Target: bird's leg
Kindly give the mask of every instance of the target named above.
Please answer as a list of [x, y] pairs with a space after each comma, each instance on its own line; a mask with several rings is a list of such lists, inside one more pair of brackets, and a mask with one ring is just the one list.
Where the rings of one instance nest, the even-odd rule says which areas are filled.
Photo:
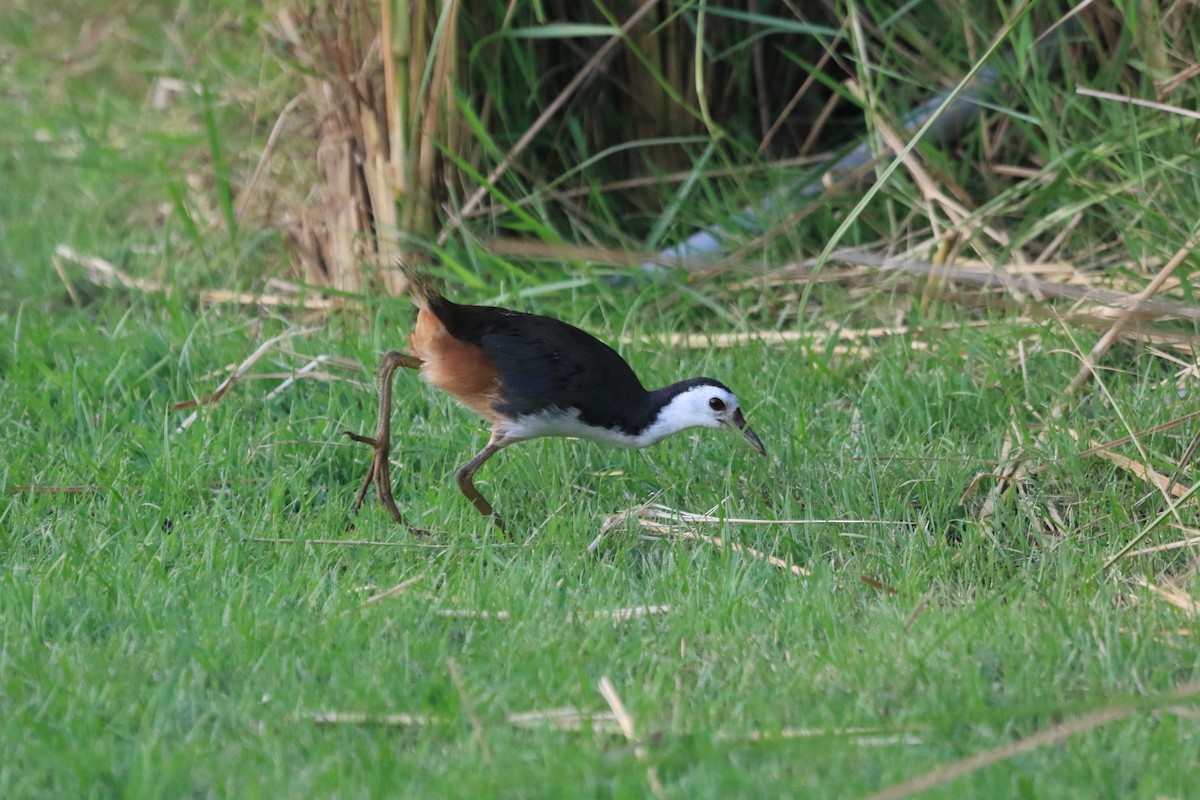
[[419, 358], [391, 350], [382, 358], [378, 376], [379, 399], [377, 429], [374, 437], [368, 437], [348, 431], [344, 434], [355, 441], [371, 445], [373, 449], [372, 462], [358, 492], [353, 511], [358, 512], [372, 483], [376, 486], [378, 496], [397, 523], [405, 524], [393, 498], [389, 473], [391, 408], [392, 404], [392, 377], [398, 367], [419, 369], [422, 363]]
[[496, 514], [492, 506], [475, 487], [472, 479], [474, 474], [489, 458], [509, 444], [502, 436], [493, 435], [484, 449], [457, 471], [456, 476], [457, 485], [462, 493], [468, 498], [482, 515], [491, 516], [502, 533], [511, 538], [501, 517]]

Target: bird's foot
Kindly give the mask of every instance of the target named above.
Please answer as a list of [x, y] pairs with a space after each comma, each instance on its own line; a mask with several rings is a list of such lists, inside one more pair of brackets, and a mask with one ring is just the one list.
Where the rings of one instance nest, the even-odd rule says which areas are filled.
[[427, 531], [415, 527], [405, 522], [393, 498], [390, 477], [390, 443], [386, 440], [366, 436], [345, 430], [342, 434], [357, 442], [370, 445], [373, 449], [372, 460], [357, 495], [352, 511], [358, 513], [371, 486], [375, 486], [380, 502], [384, 505], [396, 523], [404, 525], [415, 535], [427, 535]]

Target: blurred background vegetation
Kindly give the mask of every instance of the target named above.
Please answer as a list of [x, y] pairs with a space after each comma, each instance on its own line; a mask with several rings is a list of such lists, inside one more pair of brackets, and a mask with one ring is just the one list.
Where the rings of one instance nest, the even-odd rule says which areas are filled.
[[[1097, 270], [1137, 273], [1189, 237], [1195, 194], [1195, 119], [1079, 92], [1108, 92], [1183, 109], [1197, 108], [1197, 11], [1188, 3], [1117, 2], [975, 5], [953, 2], [767, 2], [363, 2], [324, 0], [308, 5], [216, 2], [16, 4], [5, 13], [4, 91], [14, 124], [6, 131], [6, 169], [15, 187], [36, 176], [34, 196], [9, 197], [8, 203], [54, 207], [56, 193], [92, 192], [100, 214], [74, 223], [86, 230], [119, 224], [134, 235], [107, 243], [105, 256], [169, 283], [247, 286], [276, 276], [349, 292], [403, 289], [395, 260], [462, 266], [461, 274], [521, 278], [534, 260], [634, 263], [705, 228], [720, 228], [724, 264], [762, 272], [819, 253], [910, 132], [976, 66], [979, 113], [924, 140], [837, 242], [930, 259], [941, 248], [988, 265], [1067, 260], [1085, 276]], [[877, 158], [847, 174], [836, 158], [862, 145]], [[566, 243], [627, 251], [623, 256], [555, 248]], [[537, 251], [489, 246], [496, 239], [542, 243]], [[112, 249], [145, 248], [139, 258]]]

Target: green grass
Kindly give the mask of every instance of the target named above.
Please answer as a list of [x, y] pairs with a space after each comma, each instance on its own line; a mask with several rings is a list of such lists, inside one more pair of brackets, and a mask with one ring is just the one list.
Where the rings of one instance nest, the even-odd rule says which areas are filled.
[[[360, 360], [365, 373], [326, 368], [336, 381], [301, 380], [272, 398], [278, 380], [244, 381], [184, 430], [172, 404], [206, 394], [268, 337], [302, 328], [293, 316], [200, 306], [195, 287], [259, 284], [285, 252], [273, 231], [228, 233], [230, 176], [250, 170], [271, 115], [243, 115], [230, 96], [282, 93], [252, 47], [256, 21], [210, 3], [195, 11], [222, 36], [158, 40], [170, 18], [125, 8], [126, 31], [88, 71], [62, 73], [45, 55], [74, 41], [76, 27], [19, 8], [1, 19], [0, 87], [23, 123], [0, 134], [0, 432], [0, 797], [645, 797], [656, 779], [667, 797], [859, 797], [1103, 708], [1137, 705], [1127, 717], [975, 771], [924, 794], [929, 797], [1187, 797], [1200, 751], [1193, 701], [1164, 695], [1200, 674], [1197, 621], [1135, 583], [1180, 573], [1183, 592], [1200, 593], [1182, 550], [1101, 566], [1164, 508], [1148, 483], [1077, 445], [1127, 435], [1195, 410], [1195, 380], [1144, 347], [1121, 344], [1108, 356], [1100, 378], [1059, 421], [1047, 416], [1095, 333], [934, 302], [919, 321], [910, 297], [819, 286], [810, 309], [717, 280], [617, 288], [576, 266], [497, 268], [462, 242], [447, 251], [472, 270], [483, 260], [486, 289], [451, 287], [462, 300], [504, 303], [569, 319], [606, 338], [751, 324], [807, 331], [883, 320], [908, 307], [911, 322], [989, 319], [987, 327], [876, 339], [862, 358], [791, 346], [682, 351], [647, 343], [621, 346], [648, 385], [706, 373], [733, 386], [770, 453], [765, 460], [735, 435], [689, 433], [637, 453], [560, 440], [525, 443], [496, 456], [476, 479], [519, 537], [509, 543], [458, 494], [451, 475], [487, 438], [479, 421], [408, 374], [398, 374], [394, 474], [397, 502], [428, 537], [407, 534], [372, 499], [357, 518], [349, 510], [369, 454], [340, 434], [374, 428], [373, 368], [381, 351], [400, 346], [412, 313], [407, 302], [366, 299], [264, 357], [253, 372], [287, 372], [322, 354]], [[1031, 163], [1052, 164], [1055, 175], [995, 183], [974, 206], [1034, 252], [1078, 211], [1062, 256], [1127, 265], [1175, 251], [1195, 218], [1191, 132], [1177, 123], [1071, 97], [1060, 119], [1053, 82], [1039, 78], [1021, 89], [1045, 134], [1022, 139]], [[593, 555], [587, 551], [608, 516], [649, 501], [730, 518], [876, 521], [706, 525], [700, 530], [806, 567], [807, 577], [693, 539], [643, 537], [633, 521], [617, 526]], [[81, 301], [72, 303], [49, 261], [58, 243], [107, 257], [135, 275], [163, 278], [172, 291], [162, 295], [93, 287], [67, 266]], [[610, 710], [597, 685], [607, 677], [631, 714], [641, 749], [617, 733], [514, 727], [508, 714], [568, 706], [596, 715]], [[849, 237], [858, 242], [928, 224], [908, 218], [924, 201], [901, 172]], [[189, 97], [165, 119], [143, 112], [144, 88], [164, 64], [231, 90]], [[1006, 494], [986, 523], [979, 509], [1000, 457], [1012, 429], [1033, 465], [1049, 467]], [[663, 241], [762, 190], [702, 179]], [[1194, 430], [1179, 427], [1118, 450], [1169, 475]], [[855, 198], [815, 212], [809, 226], [764, 250], [816, 252]], [[645, 605], [669, 605], [666, 613], [612, 623], [606, 612]], [[970, 165], [929, 154], [949, 183]], [[319, 725], [314, 714], [366, 714], [367, 721]], [[211, 178], [207, 192], [190, 190], [181, 164]], [[406, 591], [368, 605], [374, 595], [412, 579]], [[426, 718], [422, 725], [386, 724], [394, 713]], [[622, 217], [603, 207], [602, 231]], [[1186, 275], [1175, 299], [1193, 299]]]
[[[1146, 487], [1103, 462], [1064, 458], [1021, 499], [1003, 505], [996, 533], [988, 533], [957, 500], [974, 474], [988, 469], [1025, 387], [998, 343], [1021, 333], [1008, 327], [944, 338], [934, 353], [910, 357], [898, 341], [863, 364], [759, 347], [711, 353], [628, 353], [645, 374], [663, 381], [677, 372], [719, 375], [741, 392], [771, 455], [764, 460], [733, 435], [684, 435], [650, 450], [630, 453], [565, 440], [530, 443], [506, 451], [486, 467], [479, 483], [528, 542], [517, 547], [499, 538], [458, 494], [449, 476], [485, 439], [478, 423], [407, 375], [398, 377], [397, 497], [414, 522], [439, 532], [414, 540], [373, 503], [350, 526], [349, 507], [366, 455], [337, 434], [371, 426], [372, 396], [349, 383], [301, 382], [269, 402], [263, 384], [246, 383], [180, 434], [170, 403], [215, 383], [199, 373], [244, 357], [269, 331], [137, 298], [130, 306], [5, 317], [6, 472], [2, 666], [4, 796], [370, 794], [401, 786], [413, 796], [644, 794], [646, 770], [619, 737], [511, 728], [507, 713], [564, 706], [607, 711], [596, 685], [606, 675], [618, 688], [671, 795], [752, 796], [788, 787], [799, 794], [853, 796], [1118, 700], [1163, 691], [1196, 673], [1195, 624], [1097, 568], [1145, 517], [1133, 505]], [[1141, 715], [979, 773], [944, 790], [946, 795], [1185, 795], [1198, 748], [1187, 717]], [[586, 552], [605, 515], [651, 499], [698, 512], [719, 504], [730, 517], [889, 520], [875, 525], [728, 526], [714, 532], [809, 567], [808, 579], [689, 540], [640, 541], [633, 526], [618, 528], [594, 557]], [[402, 315], [389, 308], [362, 334], [352, 328], [295, 341], [297, 351], [372, 358], [392, 337]], [[1184, 402], [1136, 376], [1114, 376], [1110, 387], [1123, 403], [1152, 411], [1145, 424], [1179, 415]], [[366, 725], [317, 726], [307, 715], [321, 711], [426, 714], [437, 721], [415, 730]], [[566, 617], [648, 604], [670, 605], [669, 613], [619, 624]], [[1047, 346], [1031, 365], [1047, 399], [1068, 355]], [[835, 731], [865, 726], [916, 741], [870, 746]], [[1032, 524], [1050, 502], [1063, 510], [1069, 530], [1050, 536]], [[750, 736], [792, 727], [830, 731], [809, 740], [754, 742]], [[1080, 415], [1069, 422], [1096, 439], [1121, 435], [1113, 422]], [[17, 485], [95, 487], [86, 495], [31, 494]], [[508, 612], [508, 620], [438, 617], [438, 609]], [[416, 576], [408, 592], [365, 608], [367, 597]], [[373, 540], [390, 546], [304, 544], [307, 539]], [[880, 593], [863, 576], [895, 589]]]

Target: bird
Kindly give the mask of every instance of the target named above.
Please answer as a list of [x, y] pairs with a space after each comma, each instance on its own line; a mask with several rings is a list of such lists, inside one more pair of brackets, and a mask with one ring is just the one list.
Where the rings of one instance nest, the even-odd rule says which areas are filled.
[[407, 341], [412, 354], [392, 350], [383, 354], [378, 373], [378, 424], [373, 438], [348, 431], [347, 437], [373, 447], [373, 457], [352, 509], [357, 513], [373, 483], [379, 498], [397, 523], [406, 524], [392, 496], [389, 469], [393, 375], [398, 368], [417, 369], [425, 382], [447, 394], [491, 424], [487, 445], [455, 472], [457, 487], [482, 515], [491, 517], [501, 532], [509, 535], [503, 519], [474, 485], [473, 476], [492, 456], [513, 444], [542, 437], [572, 437], [628, 449], [646, 447], [676, 433], [693, 428], [731, 428], [739, 431], [760, 454], [767, 456], [763, 442], [748, 425], [736, 395], [724, 383], [709, 377], [688, 378], [655, 390], [647, 390], [627, 362], [613, 348], [579, 328], [555, 318], [496, 307], [459, 304], [446, 299], [423, 275], [409, 274], [410, 296], [419, 313]]

